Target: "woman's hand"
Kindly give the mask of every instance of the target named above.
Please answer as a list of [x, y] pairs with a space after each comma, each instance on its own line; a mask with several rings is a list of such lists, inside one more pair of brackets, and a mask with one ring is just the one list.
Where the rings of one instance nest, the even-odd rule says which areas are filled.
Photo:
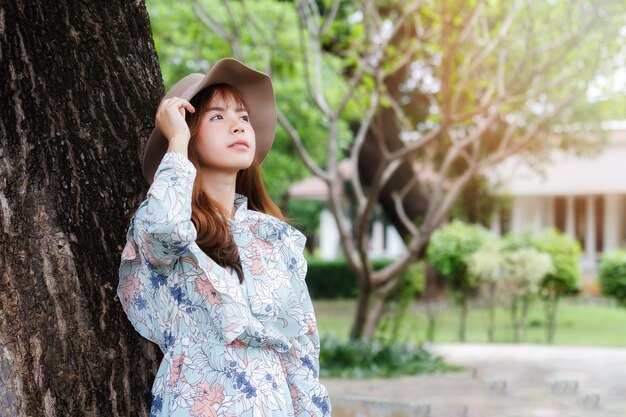
[[156, 117], [156, 125], [162, 132], [169, 142], [173, 140], [185, 140], [189, 141], [190, 133], [188, 126], [185, 120], [185, 111], [195, 112], [195, 108], [187, 101], [178, 97], [174, 97], [162, 100], [157, 110]]

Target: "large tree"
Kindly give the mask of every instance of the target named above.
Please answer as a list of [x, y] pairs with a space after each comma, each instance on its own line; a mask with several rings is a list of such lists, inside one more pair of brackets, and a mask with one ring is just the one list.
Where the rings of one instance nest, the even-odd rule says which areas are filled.
[[124, 214], [137, 204], [147, 189], [139, 168], [143, 146], [153, 124], [154, 111], [163, 92], [162, 81], [143, 1], [92, 1], [50, 2], [42, 0], [17, 0], [0, 3], [0, 85], [2, 101], [0, 108], [0, 269], [0, 416], [132, 416], [149, 414], [149, 388], [160, 354], [155, 346], [141, 338], [129, 324], [115, 296], [120, 252], [125, 239]]

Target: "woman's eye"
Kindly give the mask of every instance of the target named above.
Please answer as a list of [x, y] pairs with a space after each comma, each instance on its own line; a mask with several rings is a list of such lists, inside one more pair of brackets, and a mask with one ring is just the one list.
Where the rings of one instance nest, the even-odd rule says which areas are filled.
[[218, 120], [222, 119], [222, 116], [218, 114], [219, 115], [215, 115], [210, 118], [210, 120]]
[[249, 117], [247, 115], [243, 115], [245, 116], [242, 116], [242, 119], [247, 122], [249, 122]]

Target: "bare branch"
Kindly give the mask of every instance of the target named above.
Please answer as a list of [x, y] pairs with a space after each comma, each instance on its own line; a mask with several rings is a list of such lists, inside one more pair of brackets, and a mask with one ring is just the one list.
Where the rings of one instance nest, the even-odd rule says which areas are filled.
[[373, 271], [371, 277], [372, 285], [376, 287], [382, 285], [406, 269], [409, 264], [417, 258], [417, 254], [424, 248], [432, 231], [428, 229], [422, 229], [418, 234], [414, 235], [407, 247], [407, 252], [400, 257], [397, 261], [377, 271]]
[[464, 43], [466, 39], [474, 28], [478, 22], [482, 12], [484, 9], [484, 0], [479, 1], [467, 22], [460, 33], [457, 40], [456, 44], [458, 45]]
[[[405, 208], [404, 210], [403, 197], [398, 193], [396, 192], [392, 194], [392, 199], [394, 203], [394, 207], [396, 212], [398, 216], [405, 228], [409, 231], [411, 235], [417, 235], [419, 232], [414, 223], [408, 218]], [[415, 185], [418, 181], [410, 181], [409, 184]], [[412, 177], [417, 179], [417, 176]]]
[[334, 20], [336, 16], [339, 6], [341, 0], [334, 0], [328, 12], [324, 18], [324, 22], [320, 30], [320, 36], [322, 36], [326, 34]]
[[205, 13], [203, 7], [198, 0], [195, 0], [192, 5], [193, 10], [196, 15], [205, 26], [210, 30], [214, 32], [221, 38], [225, 40], [230, 41], [231, 35], [220, 25], [218, 21], [214, 19], [210, 16]]
[[[324, 92], [322, 80], [322, 57], [321, 46], [319, 40], [317, 27], [311, 18], [311, 14], [307, 12], [309, 3], [302, 0], [297, 2], [297, 9], [301, 24], [299, 33], [302, 49], [306, 80], [310, 95], [314, 100], [316, 104], [327, 118], [331, 116], [332, 112], [324, 96]], [[302, 25], [308, 28], [309, 38], [309, 47], [306, 46]], [[313, 57], [309, 59], [308, 51], [311, 51]], [[312, 65], [314, 69], [312, 75], [309, 68]], [[316, 4], [313, 10], [317, 10]]]
[[361, 149], [370, 126], [372, 119], [379, 104], [379, 99], [378, 90], [375, 90], [370, 97], [370, 105], [366, 112], [364, 119], [361, 123], [351, 152], [351, 158], [352, 174], [351, 183], [356, 196], [357, 201], [360, 205], [364, 204], [366, 199], [358, 173], [359, 172], [358, 167]]
[[385, 161], [377, 167], [373, 182], [370, 187], [369, 197], [364, 205], [360, 205], [357, 215], [355, 231], [356, 239], [359, 246], [359, 251], [367, 253], [366, 243], [367, 244], [365, 237], [368, 236], [369, 224], [371, 220], [374, 209], [378, 203], [378, 199], [382, 187], [401, 165], [402, 161], [398, 160], [392, 161]]
[[291, 138], [296, 147], [298, 153], [309, 170], [318, 177], [326, 181], [330, 181], [330, 176], [313, 161], [305, 147], [299, 134], [295, 128], [284, 115], [280, 109], [277, 109], [279, 123], [282, 125]]

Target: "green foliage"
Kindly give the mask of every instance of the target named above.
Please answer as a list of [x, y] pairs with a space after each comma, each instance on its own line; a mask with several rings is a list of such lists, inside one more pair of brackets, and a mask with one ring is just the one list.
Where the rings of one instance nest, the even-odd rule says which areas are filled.
[[578, 242], [569, 238], [564, 234], [555, 229], [545, 229], [542, 233], [536, 235], [528, 231], [506, 235], [504, 242], [505, 249], [512, 250], [529, 247], [534, 248], [540, 252], [550, 255], [554, 268], [552, 272], [545, 276], [541, 283], [541, 296], [557, 297], [574, 293], [579, 290], [581, 277], [580, 262], [580, 258], [581, 250]]
[[320, 366], [322, 377], [346, 377], [353, 378], [376, 377], [389, 377], [403, 375], [412, 375], [447, 371], [459, 369], [443, 363], [442, 358], [433, 355], [427, 350], [421, 346], [415, 348], [413, 345], [397, 343], [393, 344], [382, 344], [377, 342], [349, 341], [342, 342], [332, 337], [323, 337], [321, 341]]
[[541, 292], [543, 296], [554, 297], [572, 294], [579, 290], [581, 277], [580, 262], [581, 249], [578, 241], [571, 239], [564, 234], [555, 229], [548, 229], [536, 236], [534, 247], [539, 251], [550, 255], [554, 268], [543, 280], [541, 284]]
[[478, 225], [471, 225], [458, 221], [453, 221], [434, 232], [429, 243], [426, 256], [429, 263], [442, 275], [447, 278], [451, 289], [455, 291], [462, 292], [476, 287], [476, 282], [467, 271], [468, 263], [472, 254], [477, 251], [490, 236], [488, 230]]
[[601, 259], [598, 270], [599, 277], [602, 290], [605, 295], [614, 299], [622, 306], [626, 307], [626, 249], [621, 249], [611, 252], [605, 253]]
[[554, 272], [554, 267], [550, 255], [540, 252], [532, 247], [528, 247], [505, 252], [503, 257], [502, 264], [501, 288], [507, 293], [516, 297], [518, 296], [537, 293], [544, 278], [550, 273]]
[[[317, 299], [354, 298], [358, 293], [358, 288], [356, 276], [343, 259], [329, 260], [331, 261], [314, 258], [308, 260], [308, 267], [306, 279], [308, 289], [312, 298]], [[390, 260], [381, 259], [372, 261], [373, 270], [381, 269], [390, 264]]]
[[475, 252], [469, 257], [468, 266], [468, 273], [480, 282], [489, 283], [497, 283], [501, 277], [503, 258], [501, 251], [502, 251], [502, 245], [499, 240], [491, 239], [482, 245], [480, 249]]

